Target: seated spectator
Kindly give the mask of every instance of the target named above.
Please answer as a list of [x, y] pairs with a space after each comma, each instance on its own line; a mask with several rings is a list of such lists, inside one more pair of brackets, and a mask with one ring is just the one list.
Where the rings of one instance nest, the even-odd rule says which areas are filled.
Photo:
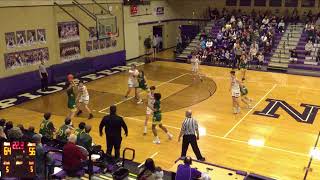
[[140, 180], [162, 180], [163, 176], [163, 172], [161, 168], [160, 167], [156, 167], [154, 162], [153, 159], [149, 158], [145, 161], [144, 165], [144, 169], [142, 169], [138, 175], [137, 179]]
[[[66, 143], [67, 141], [68, 135], [68, 131], [67, 131], [71, 126], [70, 127], [71, 123], [71, 119], [70, 118], [66, 118], [65, 121], [65, 122], [59, 129], [56, 136], [56, 139], [60, 141], [61, 142]], [[69, 131], [70, 133], [70, 130]]]
[[269, 24], [269, 19], [266, 15], [262, 21], [262, 24], [267, 25]]
[[89, 153], [91, 151], [92, 143], [92, 138], [89, 133], [90, 133], [91, 129], [91, 126], [90, 125], [86, 125], [85, 128], [85, 132], [84, 132], [77, 136], [77, 145], [84, 147]]
[[32, 126], [31, 125], [28, 129], [28, 130], [25, 131], [24, 136], [27, 141], [31, 142], [33, 137], [36, 133], [35, 132], [35, 128]]
[[74, 133], [77, 137], [78, 139], [79, 137], [83, 132], [84, 134], [86, 124], [84, 122], [80, 122], [77, 129], [75, 129]]
[[264, 57], [263, 53], [258, 53], [258, 67], [260, 70], [264, 62]]
[[12, 121], [7, 121], [9, 122], [6, 122], [4, 130], [4, 132], [8, 138], [8, 131], [13, 128], [13, 124]]
[[4, 130], [2, 126], [0, 126], [0, 146], [1, 146], [3, 142], [7, 140], [6, 133], [5, 135]]
[[283, 18], [278, 24], [278, 28], [279, 32], [283, 32], [282, 33], [284, 32], [285, 24]]
[[307, 44], [305, 46], [305, 52], [306, 50], [305, 54], [308, 56], [310, 56], [313, 49], [313, 44], [311, 40], [309, 40]]
[[290, 60], [292, 63], [297, 62], [298, 58], [298, 57], [296, 49], [292, 49], [291, 51], [290, 49]]
[[191, 167], [192, 161], [191, 157], [189, 157], [187, 156], [184, 160], [184, 164], [182, 164], [178, 165], [178, 166], [175, 179], [178, 180], [188, 180], [197, 179], [201, 178], [202, 174], [202, 173], [195, 168], [193, 168]]
[[4, 119], [0, 119], [0, 126], [3, 127], [5, 126], [6, 120]]
[[[36, 154], [35, 159], [36, 163], [36, 174], [38, 179], [44, 179], [45, 173], [45, 151], [41, 143], [41, 137], [43, 137], [39, 134], [35, 134], [32, 136], [32, 140], [35, 144], [36, 142]], [[50, 156], [47, 156], [47, 162], [50, 163], [51, 163], [52, 159], [51, 160]]]
[[76, 144], [77, 138], [77, 136], [73, 134], [71, 134], [68, 139], [68, 143], [64, 145], [63, 149], [63, 153], [62, 162], [63, 170], [66, 171], [67, 175], [73, 177], [77, 176], [77, 172], [83, 168], [85, 164], [85, 160], [88, 158], [83, 154], [82, 153], [80, 149]]
[[23, 134], [20, 128], [18, 127], [14, 127], [9, 130], [8, 131], [7, 138], [8, 136], [9, 141], [18, 141], [22, 140]]
[[51, 113], [45, 113], [44, 116], [44, 120], [41, 122], [40, 127], [39, 134], [43, 135], [42, 136], [42, 141], [43, 143], [47, 143], [53, 140], [54, 136], [55, 128], [52, 122], [50, 121]]

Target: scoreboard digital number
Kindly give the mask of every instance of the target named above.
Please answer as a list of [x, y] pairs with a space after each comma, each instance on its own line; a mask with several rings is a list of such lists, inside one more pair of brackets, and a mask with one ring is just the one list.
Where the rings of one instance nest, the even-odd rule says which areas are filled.
[[2, 145], [1, 166], [1, 176], [2, 178], [7, 177], [11, 177], [30, 178], [35, 177], [35, 161], [36, 149], [36, 145], [35, 143], [25, 142], [15, 141], [13, 142], [4, 142]]

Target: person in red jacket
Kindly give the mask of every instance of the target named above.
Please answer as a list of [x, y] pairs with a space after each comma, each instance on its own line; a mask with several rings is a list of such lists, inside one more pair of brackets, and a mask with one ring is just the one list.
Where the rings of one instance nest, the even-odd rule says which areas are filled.
[[64, 145], [63, 150], [63, 156], [62, 160], [63, 170], [66, 171], [67, 175], [73, 177], [77, 176], [77, 172], [82, 169], [82, 168], [85, 164], [85, 160], [87, 160], [87, 157], [81, 152], [80, 148], [76, 145], [77, 137], [76, 135], [72, 134], [71, 134], [68, 139], [68, 143]]

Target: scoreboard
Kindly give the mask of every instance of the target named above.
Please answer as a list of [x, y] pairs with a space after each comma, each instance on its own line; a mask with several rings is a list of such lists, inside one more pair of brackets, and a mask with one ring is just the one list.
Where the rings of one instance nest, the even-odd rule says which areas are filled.
[[1, 161], [1, 176], [2, 178], [7, 177], [11, 177], [30, 178], [35, 177], [35, 161], [36, 149], [36, 145], [35, 143], [16, 141], [12, 141], [14, 142], [4, 142], [1, 147], [2, 148]]

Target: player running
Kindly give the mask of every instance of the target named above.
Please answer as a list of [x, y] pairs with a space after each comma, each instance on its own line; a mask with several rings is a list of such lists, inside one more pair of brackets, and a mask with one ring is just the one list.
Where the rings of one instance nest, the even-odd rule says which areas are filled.
[[83, 106], [84, 108], [89, 114], [89, 115], [88, 119], [92, 119], [93, 117], [92, 111], [90, 110], [88, 106], [89, 102], [89, 94], [86, 86], [85, 86], [83, 81], [79, 81], [78, 89], [78, 93], [79, 92], [77, 97], [78, 103], [78, 108], [79, 110], [76, 115], [79, 116], [83, 111], [81, 110]]
[[159, 93], [154, 93], [154, 100], [155, 98], [153, 109], [153, 120], [152, 129], [154, 137], [153, 143], [158, 144], [160, 144], [160, 140], [157, 134], [157, 131], [156, 126], [159, 125], [159, 126], [167, 135], [170, 141], [173, 137], [173, 135], [163, 126], [161, 121], [162, 119], [160, 104], [161, 94]]
[[240, 87], [241, 97], [241, 101], [246, 104], [249, 109], [253, 108], [252, 107], [251, 103], [252, 103], [253, 100], [252, 99], [248, 97], [248, 90], [246, 86], [244, 84], [244, 80], [242, 80], [242, 85]]

